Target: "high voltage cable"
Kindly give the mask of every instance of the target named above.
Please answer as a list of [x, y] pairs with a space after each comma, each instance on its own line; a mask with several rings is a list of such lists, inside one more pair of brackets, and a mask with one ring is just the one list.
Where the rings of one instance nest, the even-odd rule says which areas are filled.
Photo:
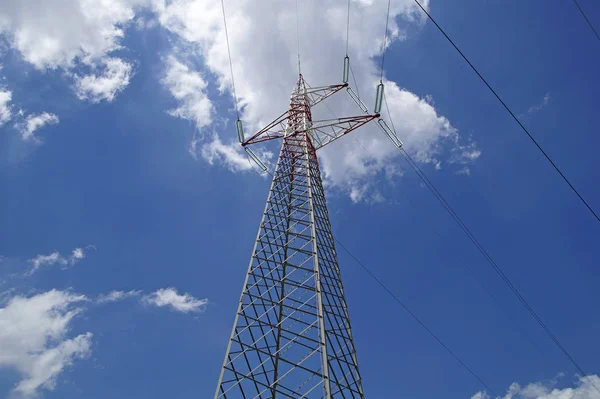
[[349, 61], [349, 35], [350, 13], [350, 4], [351, 0], [348, 0], [347, 5], [347, 16], [346, 37], [346, 57], [348, 57], [348, 65], [356, 90], [358, 98], [360, 99], [360, 93], [359, 89], [355, 75], [353, 71], [352, 65]]
[[[350, 0], [348, 0], [347, 5], [347, 16], [346, 37], [346, 57], [350, 57], [349, 56], [349, 35], [350, 13]], [[356, 90], [358, 98], [360, 99], [360, 93], [359, 89], [355, 75], [353, 71], [352, 65], [349, 61], [349, 58], [348, 59], [348, 65]]]
[[379, 278], [350, 251], [348, 249], [341, 241], [334, 236], [335, 241], [340, 245], [369, 276], [384, 290], [433, 338], [465, 369], [485, 388], [496, 398], [498, 397], [490, 387], [457, 355], [428, 327], [424, 323], [412, 310], [389, 289]]
[[600, 217], [589, 204], [563, 173], [551, 158], [531, 134], [514, 113], [502, 99], [499, 95], [471, 62], [458, 47], [454, 42], [429, 13], [421, 4], [418, 0], [414, 0], [414, 1], [456, 50], [492, 93], [510, 115], [516, 122], [556, 171], [592, 214], [599, 223], [600, 221]]
[[346, 56], [348, 56], [349, 42], [349, 32], [350, 14], [350, 0], [348, 0], [347, 5], [347, 20], [346, 39]]
[[[588, 376], [581, 366], [577, 363], [573, 357], [541, 319], [503, 271], [458, 215], [418, 165], [406, 151], [402, 146], [399, 150], [413, 170], [454, 220], [498, 275], [541, 327], [548, 336], [567, 358], [576, 369], [584, 376]], [[385, 101], [386, 108], [392, 127], [394, 126], [387, 102]], [[599, 393], [600, 389], [595, 384], [591, 383]]]
[[232, 63], [230, 47], [228, 35], [227, 23], [224, 2], [224, 0], [221, 0], [222, 9], [224, 25], [225, 34], [226, 38], [228, 54], [230, 70], [232, 82], [232, 86], [235, 105], [237, 117], [238, 121], [240, 116], [239, 113], [238, 102], [236, 92], [234, 78]]
[[384, 67], [385, 55], [387, 48], [387, 39], [388, 29], [389, 19], [391, 0], [388, 0], [387, 10], [386, 23], [384, 36], [384, 40], [382, 46], [382, 56], [381, 65], [380, 78], [380, 82], [384, 81], [383, 80]]
[[574, 3], [585, 20], [594, 33], [598, 40], [600, 40], [600, 36], [596, 29], [594, 27], [590, 20], [588, 18], [583, 10], [578, 3], [577, 0], [573, 0]]
[[[485, 381], [477, 374], [448, 346], [400, 299], [364, 264], [338, 239], [334, 236], [335, 241], [341, 246], [368, 275], [400, 305], [424, 330], [437, 342], [466, 370], [486, 389], [495, 397], [498, 397]], [[273, 172], [267, 171], [266, 173], [274, 178]]]
[[[459, 262], [462, 266], [473, 278], [479, 285], [497, 305], [525, 338], [530, 342], [530, 344], [538, 350], [542, 356], [547, 356], [542, 350], [527, 333], [520, 324], [516, 322], [507, 310], [503, 307], [498, 299], [477, 276], [473, 270], [464, 261], [459, 260]], [[403, 191], [400, 191], [403, 196], [412, 208], [417, 212], [417, 206], [408, 197]], [[375, 158], [366, 147], [353, 135], [352, 138], [358, 143], [360, 147], [372, 157]], [[434, 226], [430, 225], [431, 229], [438, 237], [441, 241], [445, 241], [442, 235]], [[396, 131], [392, 120], [390, 119], [394, 132]], [[389, 116], [389, 108], [387, 105], [387, 99], [386, 102], [386, 106]]]

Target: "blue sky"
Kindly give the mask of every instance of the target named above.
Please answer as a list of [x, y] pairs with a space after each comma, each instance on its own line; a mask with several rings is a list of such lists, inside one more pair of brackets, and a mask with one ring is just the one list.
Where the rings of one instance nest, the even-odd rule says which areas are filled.
[[[219, 18], [220, 8], [210, 2], [180, 0], [166, 5], [157, 0], [113, 0], [104, 5], [116, 15], [79, 0], [70, 1], [82, 10], [89, 6], [96, 24], [62, 23], [60, 1], [45, 2], [42, 23], [36, 23], [36, 0], [24, 6], [13, 0], [0, 15], [0, 92], [10, 92], [9, 117], [0, 127], [0, 310], [0, 325], [29, 329], [0, 342], [0, 397], [40, 395], [45, 398], [213, 397], [241, 288], [270, 181], [251, 171], [233, 145], [235, 116]], [[431, 23], [420, 20], [415, 10], [400, 10], [408, 1], [397, 1], [392, 30], [404, 38], [393, 40], [385, 60], [386, 87], [398, 133], [426, 173], [557, 337], [589, 374], [600, 374], [598, 267], [600, 227], [509, 116]], [[549, 340], [377, 129], [367, 128], [354, 136], [371, 151], [366, 155], [353, 139], [343, 138], [322, 153], [332, 226], [338, 239], [358, 257], [496, 392], [503, 397], [513, 382], [540, 388], [539, 392], [513, 390], [513, 396], [542, 398], [549, 388], [579, 387], [576, 370]], [[527, 1], [430, 1], [431, 12], [596, 210], [600, 209], [600, 161], [596, 155], [600, 44], [571, 2]], [[339, 247], [340, 262], [366, 396], [377, 398], [470, 398], [483, 388], [433, 340]], [[246, 128], [249, 132], [283, 111], [295, 80], [295, 32], [281, 33], [290, 14], [289, 4], [262, 2], [256, 8], [242, 2], [228, 5], [232, 18], [232, 54]], [[7, 349], [15, 336], [34, 337], [47, 326], [36, 326], [32, 298], [49, 299], [48, 292], [57, 292], [54, 318], [78, 310], [53, 339], [29, 345], [39, 354], [88, 332], [94, 335], [69, 359], [63, 359], [64, 369], [25, 394], [14, 390], [30, 373], [31, 355]], [[334, 3], [310, 28], [309, 19], [320, 6], [311, 0], [301, 6], [301, 51], [306, 79], [313, 85], [339, 83], [345, 27], [337, 25], [337, 11], [345, 9], [345, 1]], [[367, 105], [371, 106], [386, 4], [355, 2], [350, 53]], [[30, 44], [22, 37], [37, 30], [37, 37], [56, 37], [60, 52], [41, 48], [42, 39]], [[350, 114], [358, 112], [341, 92], [331, 103], [336, 112]], [[591, 21], [600, 27], [600, 3], [579, 0]], [[32, 322], [17, 323], [6, 315], [10, 306], [33, 318]], [[261, 8], [271, 8], [281, 25], [260, 23]], [[121, 28], [124, 34], [108, 38], [93, 33], [106, 25]], [[136, 292], [114, 301], [101, 300], [111, 291]], [[32, 273], [36, 257], [60, 253]], [[574, 390], [572, 399], [597, 398], [592, 391]], [[46, 121], [27, 139], [27, 122]], [[85, 253], [81, 260], [71, 252], [78, 247]], [[256, 48], [246, 48], [243, 40], [254, 40]], [[277, 153], [276, 144], [262, 148]]]

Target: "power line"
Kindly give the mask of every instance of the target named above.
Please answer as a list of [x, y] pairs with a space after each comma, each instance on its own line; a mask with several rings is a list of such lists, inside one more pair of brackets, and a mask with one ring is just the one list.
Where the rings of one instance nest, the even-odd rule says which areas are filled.
[[424, 323], [413, 311], [390, 290], [383, 282], [350, 251], [348, 249], [340, 240], [334, 237], [336, 242], [346, 251], [363, 270], [385, 291], [433, 338], [466, 370], [484, 387], [495, 397], [498, 397], [490, 387], [454, 352], [426, 325]]
[[391, 0], [388, 0], [387, 10], [386, 23], [384, 36], [384, 40], [382, 46], [382, 55], [381, 66], [380, 77], [380, 81], [381, 83], [383, 79], [384, 67], [385, 55], [387, 48], [387, 39], [388, 29], [389, 19]]
[[[454, 220], [469, 239], [482, 255], [488, 263], [536, 321], [548, 336], [567, 358], [571, 363], [584, 377], [588, 375], [568, 351], [560, 342], [538, 315], [487, 251], [446, 200], [435, 186], [403, 147], [400, 147], [400, 151], [416, 174]], [[385, 101], [386, 107], [390, 121], [394, 126], [387, 102]], [[600, 389], [592, 383], [592, 384], [600, 393]]]
[[573, 0], [574, 3], [585, 20], [594, 33], [598, 40], [600, 40], [600, 36], [596, 29], [594, 27], [591, 22], [586, 15], [586, 14], [580, 6], [577, 1], [578, 0]]
[[354, 83], [354, 87], [356, 88], [357, 96], [360, 100], [360, 93], [356, 78], [349, 58], [349, 36], [350, 14], [350, 6], [351, 0], [348, 0], [347, 5], [347, 15], [346, 38], [346, 57], [348, 64], [348, 68], [351, 75]]
[[349, 42], [349, 32], [350, 14], [350, 0], [348, 0], [347, 5], [347, 20], [346, 39], [346, 56], [348, 56]]
[[227, 45], [228, 54], [230, 70], [232, 82], [232, 86], [233, 92], [236, 111], [238, 121], [240, 119], [238, 103], [235, 86], [231, 54], [229, 41], [228, 34], [226, 14], [225, 11], [224, 0], [221, 0], [222, 9], [224, 25], [226, 39]]
[[[542, 356], [547, 356], [523, 328], [510, 314], [501, 304], [498, 299], [477, 276], [471, 267], [469, 267], [463, 260], [458, 260], [461, 265], [487, 294], [496, 304], [513, 324], [518, 331], [526, 338], [533, 347], [535, 347]], [[412, 208], [417, 212], [417, 207], [411, 199], [402, 191], [399, 191]], [[432, 225], [429, 226], [432, 230], [442, 242], [446, 241], [440, 232]], [[369, 150], [352, 134], [352, 137], [364, 151], [373, 157]], [[389, 120], [395, 133], [395, 128], [391, 119]], [[387, 106], [387, 99], [386, 101], [386, 106], [389, 116], [389, 109]]]
[[593, 209], [584, 198], [563, 173], [551, 158], [531, 134], [514, 113], [502, 99], [499, 95], [471, 62], [458, 47], [454, 42], [429, 13], [421, 4], [418, 0], [414, 0], [415, 2], [450, 43], [492, 93], [510, 115], [516, 122], [556, 171], [592, 214], [599, 223], [600, 221], [600, 217]]
[[[499, 300], [492, 293], [481, 281], [470, 267], [464, 261], [458, 261], [463, 267], [472, 277], [505, 314], [509, 320], [513, 323], [517, 330], [539, 351], [542, 356], [546, 355], [534, 341], [509, 313], [501, 304]], [[390, 114], [387, 99], [384, 94], [384, 99], [386, 108], [394, 133], [396, 133], [395, 126]], [[374, 158], [368, 149], [353, 135], [350, 137], [352, 137], [364, 151]], [[444, 241], [444, 239], [439, 231], [434, 226], [430, 226], [433, 231], [438, 237], [440, 240]], [[417, 209], [416, 205], [403, 193], [402, 193], [404, 197], [413, 208], [415, 211]], [[324, 103], [329, 112], [337, 119], [337, 116], [326, 103]]]

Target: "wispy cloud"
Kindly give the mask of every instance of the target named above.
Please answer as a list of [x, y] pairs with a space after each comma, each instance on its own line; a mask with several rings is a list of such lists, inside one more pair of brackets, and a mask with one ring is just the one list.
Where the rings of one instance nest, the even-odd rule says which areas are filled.
[[31, 275], [37, 271], [42, 267], [47, 266], [51, 266], [57, 264], [65, 266], [69, 265], [73, 265], [85, 258], [86, 254], [83, 248], [74, 248], [70, 256], [63, 256], [57, 251], [51, 253], [47, 255], [37, 255], [36, 257], [29, 260], [31, 267], [26, 274]]
[[44, 112], [36, 115], [30, 115], [26, 117], [24, 121], [17, 123], [15, 126], [21, 134], [21, 138], [25, 141], [33, 141], [41, 144], [41, 141], [38, 137], [34, 135], [35, 132], [46, 125], [53, 125], [59, 123], [59, 118], [55, 114]]
[[163, 288], [143, 297], [141, 301], [145, 304], [161, 307], [169, 307], [176, 311], [185, 313], [192, 312], [199, 312], [203, 311], [208, 303], [208, 299], [198, 299], [187, 293], [180, 295], [175, 288], [171, 287], [167, 288]]
[[122, 301], [131, 298], [139, 298], [140, 303], [147, 306], [168, 307], [175, 311], [184, 313], [195, 312], [201, 312], [205, 310], [205, 307], [208, 303], [208, 299], [198, 299], [194, 297], [189, 293], [181, 294], [172, 286], [167, 288], [162, 288], [148, 294], [144, 295], [142, 290], [132, 290], [128, 291], [120, 290], [113, 290], [106, 294], [99, 295], [94, 302], [97, 304], [103, 304]]
[[541, 102], [537, 104], [532, 105], [528, 110], [529, 115], [530, 114], [535, 113], [540, 111], [547, 107], [551, 99], [551, 98], [548, 92], [543, 98]]
[[101, 304], [105, 303], [116, 302], [141, 295], [142, 291], [138, 290], [124, 291], [118, 291], [114, 290], [106, 294], [101, 295], [97, 297], [96, 302], [97, 303]]

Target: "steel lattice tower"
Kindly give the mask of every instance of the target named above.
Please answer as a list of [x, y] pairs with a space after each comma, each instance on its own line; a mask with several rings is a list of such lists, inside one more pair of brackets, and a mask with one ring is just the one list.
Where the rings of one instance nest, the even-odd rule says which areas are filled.
[[316, 152], [320, 148], [380, 115], [367, 115], [319, 121], [312, 121], [311, 107], [344, 88], [347, 84], [310, 88], [301, 75], [292, 93], [289, 110], [245, 142], [238, 127], [241, 142], [246, 150], [250, 144], [283, 137], [282, 145], [239, 304], [230, 340], [215, 395], [215, 399], [338, 398], [364, 398], [343, 287]]

